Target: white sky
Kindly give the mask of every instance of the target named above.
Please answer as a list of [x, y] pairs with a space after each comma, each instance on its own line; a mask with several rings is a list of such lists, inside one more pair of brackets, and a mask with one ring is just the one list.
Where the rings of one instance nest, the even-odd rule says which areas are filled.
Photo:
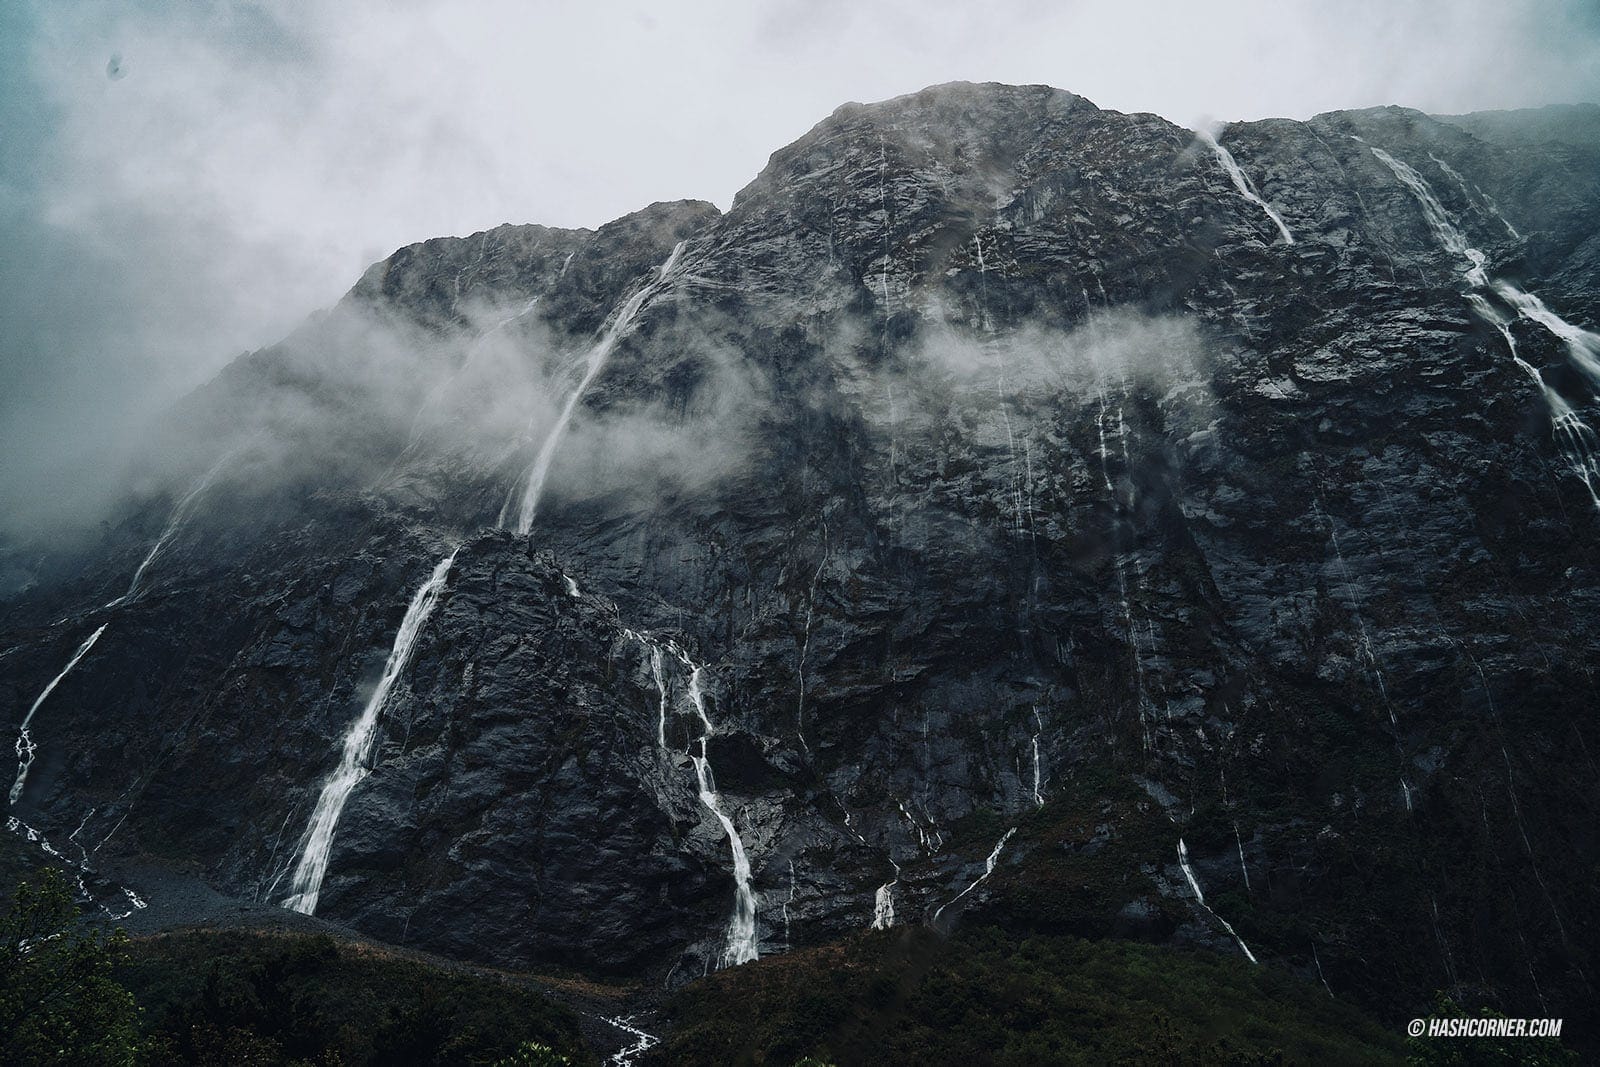
[[[882, 99], [952, 79], [1042, 82], [1083, 94], [1104, 108], [1154, 111], [1183, 124], [1399, 103], [1439, 113], [1600, 99], [1600, 5], [1537, 0], [1152, 3], [906, 0], [780, 0], [651, 4], [530, 0], [297, 0], [284, 3], [12, 0], [0, 15], [0, 442], [13, 460], [0, 475], [0, 504], [76, 475], [142, 418], [243, 350], [272, 342], [318, 307], [333, 303], [368, 264], [404, 243], [511, 222], [594, 226], [656, 200], [695, 196], [725, 206], [768, 157], [844, 102]], [[124, 76], [108, 78], [107, 61], [116, 54]]]

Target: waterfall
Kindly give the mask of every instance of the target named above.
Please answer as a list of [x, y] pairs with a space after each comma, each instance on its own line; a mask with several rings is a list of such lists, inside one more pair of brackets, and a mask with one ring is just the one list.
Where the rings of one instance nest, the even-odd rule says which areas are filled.
[[1229, 150], [1220, 144], [1209, 131], [1200, 131], [1199, 135], [1210, 147], [1237, 190], [1245, 199], [1261, 208], [1277, 228], [1286, 246], [1296, 242], [1280, 214], [1260, 196]]
[[211, 483], [223, 467], [237, 451], [237, 447], [225, 454], [175, 505], [161, 534], [136, 569], [126, 592], [103, 605], [102, 610], [118, 606], [132, 599], [138, 591], [142, 580], [149, 568], [177, 531], [186, 517], [193, 502]]
[[668, 753], [666, 727], [670, 701], [665, 662], [668, 653], [689, 671], [687, 694], [692, 710], [701, 723], [700, 736], [690, 740], [686, 751], [696, 774], [698, 800], [720, 825], [728, 841], [735, 884], [734, 908], [728, 924], [725, 946], [720, 959], [721, 968], [736, 966], [759, 959], [759, 936], [757, 928], [757, 898], [753, 888], [752, 868], [742, 839], [732, 818], [724, 811], [709, 756], [709, 741], [716, 731], [707, 711], [701, 681], [704, 667], [694, 663], [685, 650], [670, 640], [661, 641], [625, 628], [622, 635], [643, 644], [649, 651], [651, 673], [659, 694], [658, 744], [663, 753]]
[[[64, 667], [49, 683], [31, 705], [22, 722], [15, 745], [19, 768], [9, 794], [10, 804], [15, 805], [20, 798], [37, 749], [29, 729], [35, 714], [43, 703], [91, 649], [103, 634], [109, 624], [102, 624], [82, 642]], [[194, 500], [207, 488], [216, 475], [235, 453], [230, 450], [175, 505], [164, 529], [136, 569], [125, 592], [101, 606], [101, 610], [113, 608], [129, 601], [136, 595], [149, 568], [172, 538], [186, 517]]]
[[700, 755], [689, 754], [699, 782], [699, 799], [721, 824], [729, 840], [736, 886], [734, 911], [729, 923], [727, 944], [722, 961], [723, 967], [736, 966], [757, 959], [759, 955], [756, 925], [756, 898], [751, 886], [752, 874], [746, 850], [733, 822], [722, 810], [711, 770], [708, 751], [708, 742], [714, 731], [706, 712], [700, 684], [701, 667], [695, 666], [691, 672], [688, 694], [704, 726], [704, 731], [699, 739]]
[[1237, 822], [1233, 826], [1240, 865], [1247, 894], [1251, 892], [1250, 880], [1241, 838]]
[[302, 841], [302, 853], [292, 875], [292, 893], [281, 906], [308, 915], [314, 914], [330, 856], [333, 839], [342, 810], [356, 785], [371, 773], [370, 762], [376, 744], [381, 716], [391, 689], [407, 667], [419, 635], [437, 603], [459, 547], [442, 559], [412, 597], [377, 686], [343, 740], [340, 764], [323, 786]]
[[870, 928], [876, 930], [890, 929], [895, 923], [895, 914], [893, 898], [893, 888], [899, 881], [900, 867], [891, 860], [896, 877], [890, 882], [878, 887], [875, 892], [874, 905], [874, 913]]
[[104, 606], [108, 608], [124, 603], [134, 597], [146, 572], [181, 525], [192, 502], [205, 490], [225, 462], [231, 457], [231, 453], [215, 465], [175, 506], [163, 531], [135, 571], [126, 592]]
[[6, 816], [5, 829], [30, 844], [34, 845], [50, 859], [76, 870], [74, 878], [76, 894], [79, 901], [95, 903], [110, 921], [121, 921], [149, 905], [134, 889], [111, 882], [127, 909], [118, 913], [91, 891], [86, 877], [95, 873], [89, 863], [89, 855], [75, 839], [96, 811], [92, 808], [67, 841], [78, 848], [81, 859], [73, 860], [52, 845], [45, 835], [13, 815]]
[[1330, 541], [1334, 549], [1342, 576], [1347, 606], [1357, 626], [1357, 646], [1375, 682], [1393, 726], [1398, 726], [1398, 719], [1393, 704], [1388, 695], [1385, 674], [1361, 612], [1358, 591], [1342, 549], [1335, 525], [1321, 505], [1320, 489], [1312, 500], [1313, 510], [1319, 520], [1328, 530]]
[[1538, 370], [1521, 358], [1506, 318], [1497, 312], [1485, 294], [1498, 296], [1520, 316], [1539, 325], [1563, 343], [1570, 363], [1596, 390], [1600, 390], [1600, 336], [1566, 322], [1536, 296], [1500, 279], [1489, 280], [1487, 254], [1472, 246], [1419, 172], [1378, 147], [1368, 147], [1412, 194], [1431, 229], [1444, 248], [1466, 264], [1463, 276], [1472, 290], [1466, 297], [1477, 316], [1500, 332], [1517, 364], [1535, 380], [1547, 407], [1555, 443], [1567, 461], [1570, 471], [1583, 482], [1593, 504], [1600, 511], [1600, 441], [1571, 405], [1544, 381]]
[[1031, 741], [1033, 764], [1033, 796], [1036, 807], [1043, 807], [1045, 802], [1044, 795], [1042, 791], [1043, 783], [1040, 748], [1040, 737], [1043, 730], [1042, 719], [1039, 713], [1037, 705], [1032, 708], [1037, 730], [1032, 736]]
[[21, 724], [15, 748], [18, 759], [18, 770], [9, 794], [9, 803], [14, 807], [20, 799], [37, 747], [32, 740], [29, 728], [36, 712], [61, 682], [90, 650], [106, 630], [108, 624], [101, 624], [78, 648], [65, 666], [48, 684], [31, 705]]
[[1237, 942], [1248, 959], [1255, 965], [1259, 962], [1245, 943], [1228, 922], [1215, 913], [1206, 903], [1199, 883], [1189, 863], [1185, 842], [1180, 838], [1177, 845], [1178, 858], [1181, 870], [1197, 903], [1209, 914], [1218, 921]]
[[1430, 152], [1429, 157], [1439, 168], [1442, 172], [1456, 183], [1470, 203], [1472, 193], [1475, 192], [1488, 208], [1491, 213], [1499, 220], [1512, 238], [1520, 240], [1522, 236], [1500, 212], [1495, 202], [1480, 188], [1474, 184], [1470, 186], [1464, 177], [1438, 156]]
[[[624, 336], [643, 307], [670, 282], [685, 245], [681, 240], [665, 262], [657, 270], [657, 276], [628, 299], [586, 357], [584, 374], [564, 405], [555, 424], [546, 436], [526, 477], [515, 529], [516, 534], [525, 535], [531, 530], [544, 484], [557, 447], [581, 399], [619, 340]], [[497, 524], [505, 526], [510, 502], [509, 496]]]
[[986, 859], [984, 872], [952, 900], [936, 909], [931, 921], [937, 923], [941, 912], [954, 905], [974, 890], [993, 873], [1002, 850], [1018, 829], [1014, 826], [1002, 836]]
[[[1148, 751], [1151, 745], [1144, 679], [1143, 654], [1132, 615], [1128, 581], [1118, 538], [1114, 537], [1111, 544], [1112, 556], [1119, 592], [1120, 603], [1127, 632], [1136, 692], [1136, 709], [1139, 717], [1144, 748]], [[1109, 416], [1106, 396], [1102, 386], [1100, 393], [1100, 412], [1097, 422], [1100, 448], [1099, 452], [1103, 483], [1112, 505], [1120, 514], [1121, 504], [1109, 474], [1108, 459], [1110, 454], [1105, 425]], [[1131, 475], [1131, 461], [1126, 441], [1126, 426], [1119, 406], [1118, 415], [1118, 427], [1122, 440], [1125, 471]]]

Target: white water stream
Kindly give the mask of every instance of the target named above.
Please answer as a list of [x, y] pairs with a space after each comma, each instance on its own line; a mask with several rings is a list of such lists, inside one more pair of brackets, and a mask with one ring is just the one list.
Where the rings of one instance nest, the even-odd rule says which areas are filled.
[[1477, 316], [1500, 332], [1518, 366], [1532, 377], [1546, 402], [1554, 440], [1574, 476], [1583, 482], [1594, 506], [1600, 511], [1600, 441], [1571, 405], [1545, 382], [1539, 371], [1520, 357], [1507, 317], [1495, 310], [1488, 297], [1499, 297], [1520, 317], [1541, 326], [1564, 345], [1570, 365], [1600, 392], [1600, 336], [1566, 322], [1537, 297], [1504, 280], [1488, 278], [1488, 255], [1474, 247], [1449, 215], [1426, 180], [1416, 169], [1374, 145], [1368, 148], [1394, 174], [1415, 199], [1432, 231], [1445, 249], [1464, 263], [1463, 277], [1471, 288], [1465, 297]]
[[1290, 246], [1295, 243], [1293, 236], [1280, 214], [1260, 196], [1250, 179], [1245, 175], [1230, 151], [1220, 144], [1210, 132], [1202, 130], [1199, 135], [1209, 146], [1239, 193], [1248, 201], [1260, 207], [1277, 228], [1285, 244]]
[[668, 655], [690, 672], [685, 693], [693, 714], [700, 724], [700, 736], [690, 739], [685, 751], [695, 771], [698, 797], [703, 807], [718, 821], [728, 841], [735, 884], [735, 899], [719, 964], [723, 969], [759, 959], [759, 935], [757, 927], [758, 900], [753, 888], [753, 872], [743, 841], [730, 815], [724, 810], [710, 760], [709, 742], [716, 732], [706, 707], [706, 698], [701, 683], [705, 667], [695, 663], [683, 648], [671, 640], [661, 640], [624, 628], [623, 635], [644, 645], [648, 650], [651, 673], [660, 697], [658, 712], [658, 745], [663, 753], [671, 753], [667, 741], [668, 714], [672, 709], [670, 682], [666, 667]]
[[[527, 474], [514, 528], [516, 534], [525, 535], [531, 530], [545, 482], [558, 445], [588, 387], [601, 370], [612, 350], [631, 327], [638, 314], [650, 300], [670, 284], [685, 245], [680, 241], [665, 262], [658, 268], [656, 277], [632, 295], [623, 305], [586, 357], [584, 374], [564, 405], [555, 423], [545, 438]], [[510, 499], [509, 495], [496, 524], [505, 527], [509, 515]]]
[[1237, 942], [1247, 958], [1255, 965], [1259, 962], [1246, 944], [1229, 923], [1218, 915], [1205, 901], [1201, 888], [1189, 862], [1187, 850], [1184, 841], [1180, 838], [1177, 845], [1177, 852], [1181, 870], [1197, 903], [1209, 914], [1218, 921]]
[[403, 618], [378, 685], [343, 740], [340, 764], [323, 786], [302, 840], [300, 858], [292, 874], [291, 895], [282, 902], [285, 908], [310, 915], [315, 913], [337, 826], [344, 807], [355, 786], [371, 773], [370, 761], [378, 738], [378, 729], [389, 693], [408, 665], [418, 638], [439, 599], [458, 548], [442, 559], [414, 595]]
[[16, 805], [22, 795], [27, 776], [38, 748], [31, 738], [30, 727], [38, 709], [94, 645], [107, 628], [107, 624], [103, 624], [83, 641], [65, 666], [48, 684], [31, 705], [21, 724], [15, 746], [18, 762], [18, 769], [9, 793], [9, 801], [12, 806]]

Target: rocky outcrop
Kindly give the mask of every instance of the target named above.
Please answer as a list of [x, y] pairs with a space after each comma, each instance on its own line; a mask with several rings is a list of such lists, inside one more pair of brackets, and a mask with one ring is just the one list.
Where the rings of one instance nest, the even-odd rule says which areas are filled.
[[[377, 678], [413, 590], [459, 544], [443, 597], [387, 706], [376, 759], [343, 811], [318, 912], [378, 937], [475, 960], [683, 980], [721, 962], [736, 894], [733, 830], [749, 860], [760, 952], [775, 953], [871, 923], [884, 886], [897, 923], [978, 917], [1019, 928], [1202, 943], [1325, 980], [1332, 990], [1408, 1016], [1444, 987], [1520, 1014], [1580, 1015], [1592, 1001], [1595, 825], [1596, 506], [1552, 430], [1545, 387], [1593, 425], [1594, 388], [1548, 328], [1500, 308], [1537, 385], [1468, 300], [1473, 285], [1380, 149], [1417, 170], [1496, 276], [1518, 283], [1578, 328], [1600, 325], [1596, 142], [1566, 122], [1562, 141], [1513, 145], [1493, 122], [1389, 109], [1229, 125], [1217, 138], [1293, 239], [1238, 187], [1207, 142], [1155, 116], [1118, 114], [1049, 87], [950, 85], [876, 105], [846, 105], [773, 159], [723, 215], [704, 203], [660, 204], [593, 232], [516, 227], [410, 247], [370, 270], [343, 304], [278, 347], [245, 357], [184, 405], [164, 454], [228, 458], [134, 598], [108, 610], [182, 491], [133, 506], [95, 551], [44, 567], [35, 589], [5, 606], [5, 704], [16, 721], [94, 625], [109, 629], [38, 716], [39, 756], [17, 808], [33, 823], [111, 836], [103, 851], [189, 867], [233, 895], [273, 900], [345, 732]], [[563, 424], [529, 536], [505, 529], [542, 444]], [[621, 323], [567, 424], [558, 417], [608, 328]]]

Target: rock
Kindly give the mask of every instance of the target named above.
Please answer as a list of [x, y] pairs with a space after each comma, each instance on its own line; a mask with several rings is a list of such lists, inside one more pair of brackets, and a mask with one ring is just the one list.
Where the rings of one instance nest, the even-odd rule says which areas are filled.
[[[414, 592], [442, 557], [460, 545], [440, 599], [385, 707], [374, 766], [342, 810], [318, 914], [380, 937], [479, 962], [681, 982], [720, 961], [736, 899], [733, 848], [695, 773], [703, 735], [718, 799], [749, 860], [761, 953], [824, 941], [870, 923], [877, 888], [892, 883], [896, 922], [924, 921], [973, 879], [1006, 829], [1020, 828], [965, 918], [1237, 950], [1218, 915], [1265, 961], [1302, 959], [1312, 937], [1337, 992], [1383, 1008], [1428, 1003], [1467, 958], [1509, 1013], [1580, 1016], [1593, 1001], [1595, 884], [1571, 858], [1595, 855], [1596, 509], [1553, 436], [1543, 394], [1469, 305], [1461, 268], [1375, 147], [1414, 166], [1490, 264], [1581, 327], [1597, 324], [1598, 141], [1569, 124], [1553, 144], [1510, 144], [1504, 122], [1385, 109], [1227, 126], [1218, 138], [1295, 235], [1290, 245], [1190, 131], [1042, 86], [954, 85], [838, 111], [774, 157], [725, 214], [695, 201], [657, 205], [592, 232], [517, 226], [411, 246], [370, 270], [340, 307], [273, 348], [243, 358], [183, 405], [159, 450], [229, 457], [130, 602], [106, 610], [184, 489], [133, 502], [96, 548], [43, 557], [0, 609], [13, 724], [94, 626], [109, 628], [35, 719], [40, 752], [17, 811], [62, 837], [81, 821], [106, 858], [192, 869], [237, 898], [277, 901], [321, 786], [383, 668]], [[1524, 319], [1511, 328], [1520, 355], [1592, 426], [1600, 415], [1591, 387], [1547, 330]], [[507, 532], [542, 446], [610, 326], [620, 325], [557, 442], [530, 535]], [[1211, 910], [1192, 906], [1174, 856], [1182, 832]], [[1054, 917], [1029, 886], [1082, 894]]]

